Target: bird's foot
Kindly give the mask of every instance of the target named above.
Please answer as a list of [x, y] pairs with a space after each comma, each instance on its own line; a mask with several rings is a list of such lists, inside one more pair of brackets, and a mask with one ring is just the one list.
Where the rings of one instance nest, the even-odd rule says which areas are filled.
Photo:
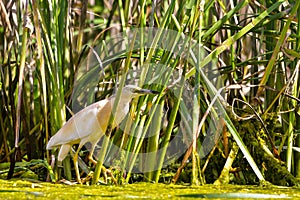
[[84, 184], [84, 183], [88, 183], [93, 177], [94, 172], [90, 171], [88, 175], [84, 178], [81, 179], [81, 183]]
[[103, 165], [101, 169], [103, 175], [105, 184], [107, 184], [108, 175], [110, 176], [112, 181], [114, 184], [118, 185], [117, 181], [114, 176], [111, 170], [110, 169], [106, 169]]
[[[117, 181], [114, 176], [111, 170], [109, 169], [107, 169], [103, 166], [102, 165], [101, 172], [103, 175], [104, 182], [100, 181], [99, 180], [100, 184], [106, 185], [108, 184], [108, 180], [110, 176], [111, 181], [115, 184], [118, 185]], [[91, 171], [90, 172], [86, 177], [76, 181], [78, 182], [76, 183], [82, 184], [88, 183], [87, 184], [93, 179], [93, 177], [94, 173], [95, 172]]]

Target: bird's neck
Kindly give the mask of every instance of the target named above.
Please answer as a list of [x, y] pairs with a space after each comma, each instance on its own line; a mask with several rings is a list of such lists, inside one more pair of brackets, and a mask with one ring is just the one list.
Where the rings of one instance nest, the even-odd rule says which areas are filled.
[[[130, 103], [130, 102], [132, 99], [132, 97], [130, 96], [121, 94], [118, 104], [118, 105], [123, 104]], [[114, 100], [112, 102], [113, 104], [116, 98], [116, 95], [113, 95], [111, 98]]]
[[[121, 96], [120, 100], [119, 100], [115, 115], [114, 114], [115, 119], [114, 120], [116, 124], [122, 123], [121, 122], [125, 117], [129, 111], [129, 104], [131, 100], [131, 98], [125, 97]], [[111, 102], [111, 108], [113, 108], [115, 100], [115, 97], [114, 97]]]

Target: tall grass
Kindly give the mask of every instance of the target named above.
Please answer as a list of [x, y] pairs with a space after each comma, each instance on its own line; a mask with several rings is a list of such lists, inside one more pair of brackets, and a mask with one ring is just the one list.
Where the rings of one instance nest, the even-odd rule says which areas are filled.
[[[295, 176], [299, 177], [299, 68], [299, 1], [222, 1], [203, 0], [177, 1], [106, 1], [102, 2], [76, 1], [34, 1], [1, 1], [0, 33], [1, 37], [0, 48], [1, 126], [0, 163], [10, 163], [10, 168], [3, 171], [3, 176], [10, 178], [16, 176], [18, 162], [29, 162], [34, 159], [48, 160], [42, 163], [45, 167], [39, 178], [45, 180], [53, 152], [46, 152], [45, 147], [48, 140], [74, 113], [93, 102], [110, 96], [116, 88], [121, 88], [126, 84], [132, 83], [161, 92], [158, 96], [148, 96], [132, 101], [129, 115], [116, 130], [107, 129], [108, 140], [101, 140], [96, 169], [87, 163], [80, 163], [86, 173], [91, 169], [95, 170], [93, 182], [98, 182], [103, 166], [110, 167], [120, 183], [137, 181], [164, 182], [189, 182], [193, 184], [217, 183], [256, 183], [266, 180], [276, 184], [293, 185], [297, 183]], [[74, 178], [72, 166], [69, 159], [64, 164], [65, 168], [62, 176], [70, 180]], [[277, 177], [272, 177], [277, 168], [281, 169]], [[56, 180], [59, 176], [54, 177], [51, 170], [51, 179]], [[229, 181], [231, 170], [234, 177]], [[85, 151], [81, 156], [84, 160]]]

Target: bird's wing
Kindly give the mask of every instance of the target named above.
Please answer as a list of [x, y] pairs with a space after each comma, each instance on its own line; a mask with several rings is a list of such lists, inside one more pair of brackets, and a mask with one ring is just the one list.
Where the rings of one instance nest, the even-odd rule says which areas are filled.
[[98, 110], [102, 108], [109, 101], [105, 100], [101, 100], [103, 101], [100, 101], [90, 105], [79, 112], [77, 113], [68, 120], [63, 126], [49, 141], [47, 147], [47, 149], [51, 149], [57, 146], [59, 146], [63, 144], [75, 144], [79, 143], [82, 139], [87, 137], [94, 133], [100, 132], [101, 130], [97, 117]]

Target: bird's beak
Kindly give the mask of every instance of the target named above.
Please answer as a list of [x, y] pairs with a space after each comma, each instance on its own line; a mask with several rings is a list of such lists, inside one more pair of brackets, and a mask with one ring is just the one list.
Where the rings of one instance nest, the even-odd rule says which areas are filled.
[[152, 94], [159, 94], [160, 92], [152, 90], [144, 89], [139, 89], [134, 92], [141, 95]]

